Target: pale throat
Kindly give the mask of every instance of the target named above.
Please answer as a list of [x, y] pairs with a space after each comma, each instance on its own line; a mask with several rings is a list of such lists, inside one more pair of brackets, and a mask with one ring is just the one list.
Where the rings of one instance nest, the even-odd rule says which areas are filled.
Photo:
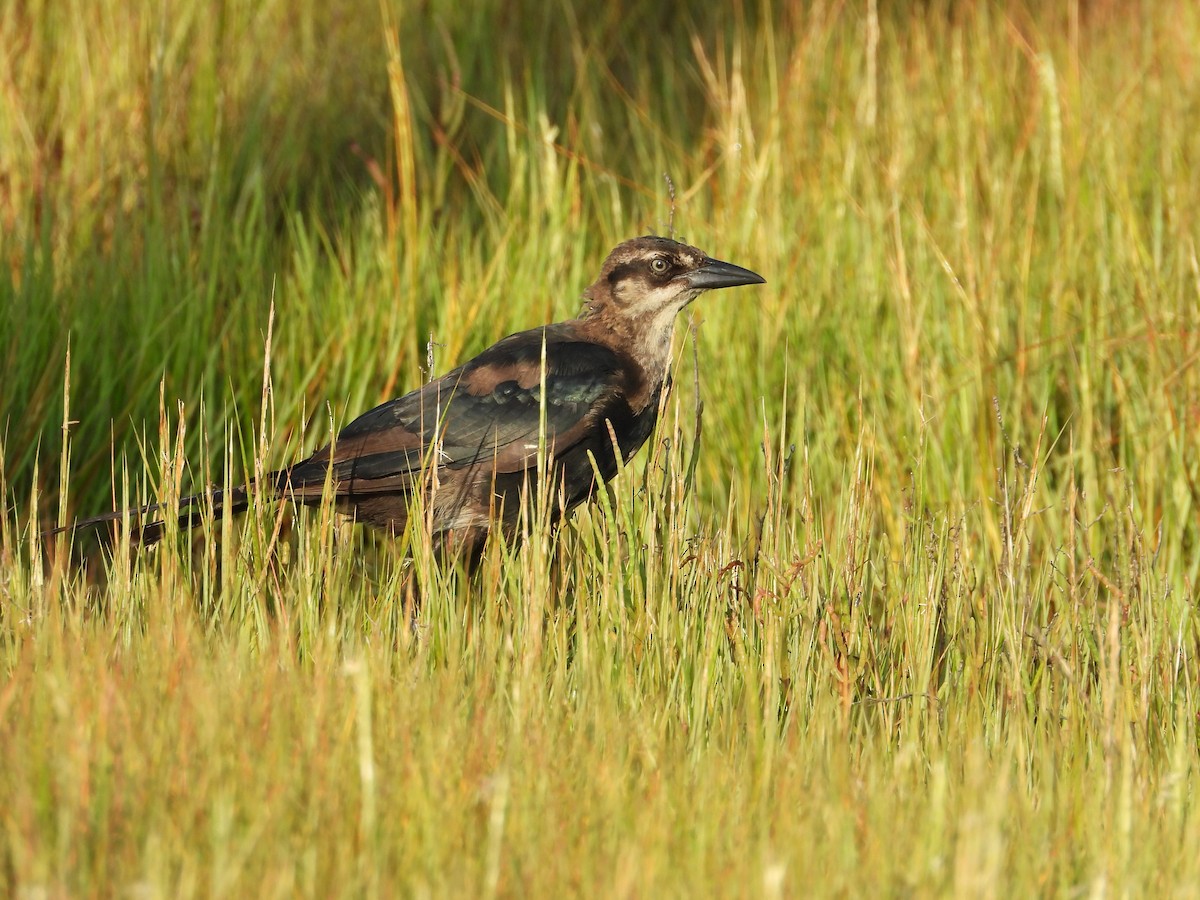
[[631, 336], [637, 345], [638, 355], [646, 367], [657, 379], [665, 376], [670, 360], [675, 323], [679, 313], [700, 292], [688, 292], [669, 299], [664, 297], [653, 298], [657, 303], [650, 298], [639, 309], [633, 310], [634, 325]]

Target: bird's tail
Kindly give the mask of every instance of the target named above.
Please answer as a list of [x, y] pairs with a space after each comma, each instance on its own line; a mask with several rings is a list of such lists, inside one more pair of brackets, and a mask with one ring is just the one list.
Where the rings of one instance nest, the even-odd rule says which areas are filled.
[[[165, 504], [152, 504], [138, 508], [117, 510], [83, 519], [44, 532], [43, 537], [50, 537], [65, 532], [73, 532], [110, 523], [130, 522], [130, 539], [136, 543], [147, 545], [155, 543], [163, 537], [168, 522], [160, 515], [167, 508]], [[191, 529], [199, 524], [210, 505], [216, 518], [225, 512], [238, 513], [245, 511], [250, 505], [251, 485], [247, 484], [225, 490], [215, 489], [181, 497], [178, 502], [177, 524], [180, 529]], [[261, 492], [273, 496], [280, 496], [288, 484], [290, 468], [270, 473], [263, 477]]]

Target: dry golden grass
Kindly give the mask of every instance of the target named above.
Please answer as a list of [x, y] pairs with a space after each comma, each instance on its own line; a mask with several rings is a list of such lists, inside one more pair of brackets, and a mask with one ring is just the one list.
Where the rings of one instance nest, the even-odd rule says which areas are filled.
[[[17, 896], [1106, 895], [1188, 896], [1199, 892], [1197, 578], [1200, 573], [1200, 270], [1196, 247], [1200, 186], [1200, 15], [1190, 3], [1069, 3], [1048, 12], [1013, 3], [735, 5], [669, 13], [648, 1], [587, 6], [331, 3], [28, 3], [0, 7], [0, 494], [0, 893]], [[533, 523], [523, 547], [492, 546], [474, 583], [435, 570], [422, 534], [388, 542], [307, 510], [281, 533], [269, 505], [144, 551], [41, 541], [40, 528], [115, 504], [135, 504], [284, 463], [369, 406], [440, 372], [506, 333], [571, 313], [609, 245], [671, 222], [689, 241], [766, 274], [765, 290], [704, 300], [680, 330], [676, 386], [652, 446], [557, 538]], [[406, 615], [414, 583], [425, 596], [415, 637]]]

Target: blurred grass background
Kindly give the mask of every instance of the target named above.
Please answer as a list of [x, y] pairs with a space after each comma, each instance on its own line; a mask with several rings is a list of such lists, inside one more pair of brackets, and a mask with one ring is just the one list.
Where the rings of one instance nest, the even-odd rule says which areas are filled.
[[[269, 896], [654, 894], [1185, 895], [1199, 891], [1197, 581], [1200, 564], [1200, 267], [1196, 252], [1200, 134], [1200, 10], [1188, 2], [828, 2], [713, 5], [351, 2], [19, 2], [0, 8], [0, 666], [0, 892], [19, 895]], [[767, 276], [766, 288], [707, 297], [694, 308], [695, 353], [681, 321], [675, 393], [652, 447], [556, 541], [535, 526], [523, 548], [493, 547], [474, 585], [433, 570], [420, 534], [392, 543], [352, 532], [315, 510], [281, 537], [269, 508], [146, 553], [50, 552], [35, 533], [57, 521], [284, 464], [371, 405], [399, 394], [443, 371], [507, 333], [573, 314], [606, 251], [620, 239], [673, 226], [684, 239]], [[414, 577], [426, 596], [415, 642], [404, 611]]]

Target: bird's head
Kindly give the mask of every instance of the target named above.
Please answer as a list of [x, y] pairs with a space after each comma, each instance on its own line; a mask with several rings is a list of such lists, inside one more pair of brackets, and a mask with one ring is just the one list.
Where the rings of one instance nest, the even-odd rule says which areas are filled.
[[644, 236], [620, 244], [608, 256], [595, 283], [584, 292], [591, 313], [615, 314], [633, 319], [670, 320], [700, 294], [710, 289], [765, 283], [765, 279], [750, 270], [709, 257], [697, 248], [662, 237]]

